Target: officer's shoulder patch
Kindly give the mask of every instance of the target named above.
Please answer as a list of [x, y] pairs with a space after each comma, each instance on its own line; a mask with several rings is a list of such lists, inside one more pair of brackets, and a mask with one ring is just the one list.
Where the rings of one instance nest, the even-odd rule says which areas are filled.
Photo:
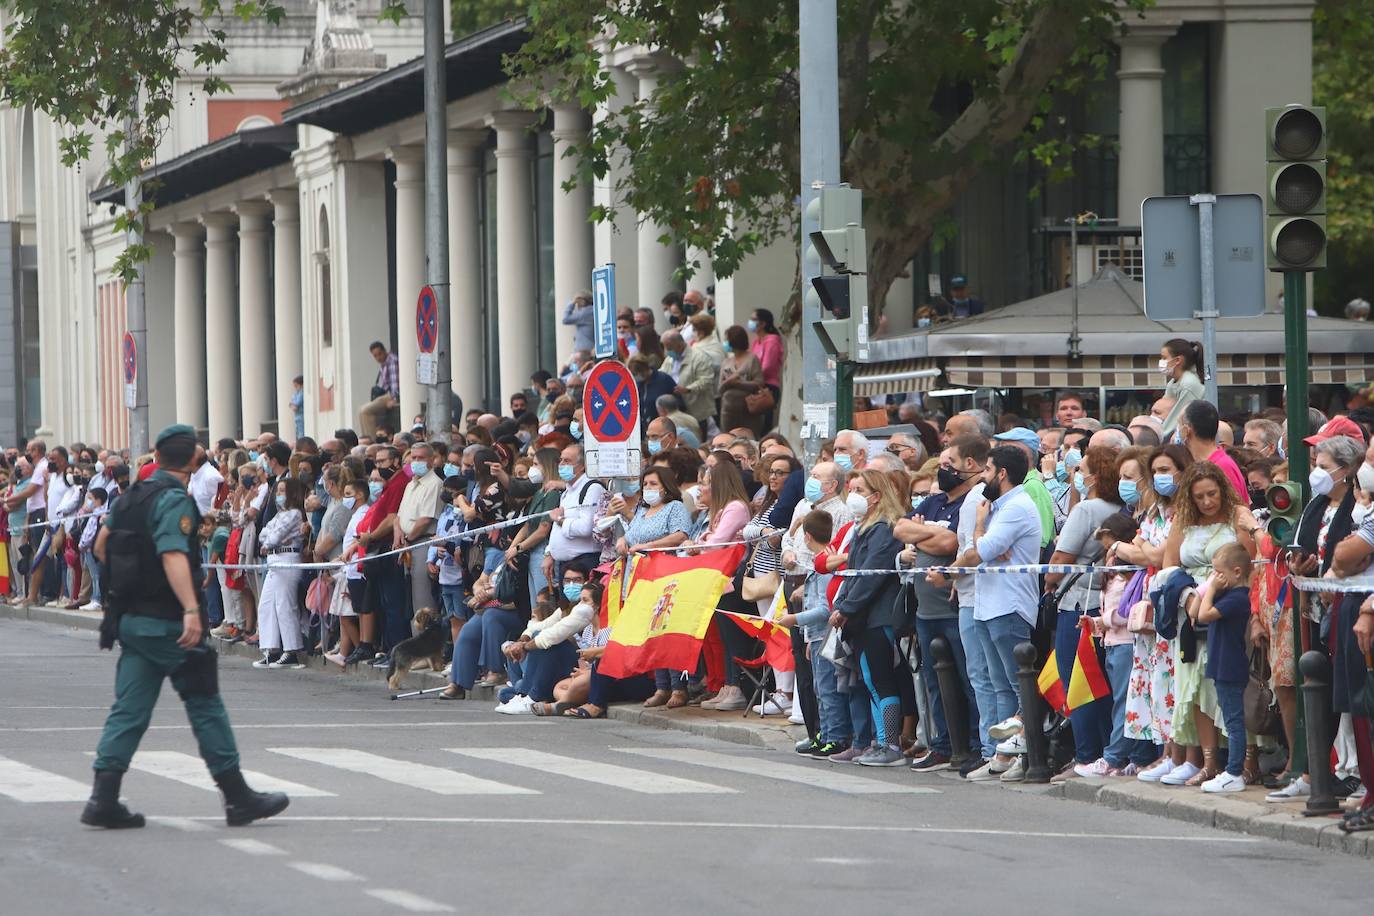
[[180, 519], [179, 526], [183, 535], [188, 535], [191, 533], [193, 525], [191, 517], [183, 514]]

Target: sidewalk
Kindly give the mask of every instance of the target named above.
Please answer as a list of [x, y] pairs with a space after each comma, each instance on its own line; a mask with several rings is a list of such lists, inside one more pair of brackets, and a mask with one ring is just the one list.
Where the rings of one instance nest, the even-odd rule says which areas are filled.
[[[1347, 835], [1338, 829], [1339, 817], [1303, 818], [1302, 803], [1269, 804], [1264, 801], [1265, 789], [1256, 786], [1232, 795], [1206, 795], [1195, 789], [1163, 787], [1125, 778], [1107, 779], [1072, 779], [1049, 785], [1014, 785], [1006, 788], [1150, 814], [1184, 822], [1374, 858], [1374, 832]], [[790, 752], [794, 743], [804, 736], [804, 730], [780, 717], [743, 717], [741, 712], [717, 713], [692, 707], [675, 710], [645, 709], [637, 704], [610, 707], [609, 719], [657, 728], [678, 731], [750, 746]], [[91, 630], [99, 627], [100, 613], [46, 607], [0, 604], [0, 619], [18, 619]], [[379, 692], [387, 690], [384, 670], [359, 665], [346, 671], [318, 657], [306, 657], [307, 670], [328, 676], [374, 682]], [[414, 672], [405, 679], [407, 689], [441, 687], [446, 681], [433, 672]], [[256, 659], [261, 655], [255, 647], [217, 641], [221, 654]], [[494, 690], [476, 689], [469, 692], [469, 701], [494, 704]], [[957, 774], [946, 772], [923, 777], [912, 774], [911, 779], [939, 778], [942, 783], [962, 784]]]

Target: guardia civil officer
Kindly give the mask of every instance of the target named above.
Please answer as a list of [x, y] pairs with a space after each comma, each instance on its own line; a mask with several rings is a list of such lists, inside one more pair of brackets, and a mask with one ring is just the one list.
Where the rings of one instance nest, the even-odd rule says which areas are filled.
[[217, 654], [203, 639], [207, 624], [200, 584], [199, 512], [186, 489], [197, 444], [191, 426], [176, 424], [160, 432], [155, 443], [158, 472], [134, 485], [113, 507], [96, 541], [95, 554], [105, 564], [106, 614], [101, 627], [101, 648], [110, 649], [116, 637], [122, 646], [116, 676], [116, 696], [96, 751], [93, 794], [81, 816], [82, 824], [110, 828], [143, 827], [144, 816], [130, 811], [118, 800], [122, 778], [150, 721], [164, 678], [170, 678], [185, 706], [202, 757], [224, 796], [227, 824], [237, 826], [281, 813], [290, 801], [284, 793], [258, 793], [248, 788], [240, 771], [236, 744], [217, 685]]

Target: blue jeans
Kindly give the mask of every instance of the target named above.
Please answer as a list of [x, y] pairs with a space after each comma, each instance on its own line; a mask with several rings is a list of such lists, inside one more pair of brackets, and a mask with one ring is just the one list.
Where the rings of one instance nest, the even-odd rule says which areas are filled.
[[100, 564], [95, 558], [92, 552], [86, 551], [81, 554], [84, 569], [91, 583], [90, 600], [96, 602], [100, 602], [102, 597], [100, 574]]
[[520, 692], [536, 701], [548, 702], [553, 700], [552, 690], [555, 684], [570, 673], [577, 663], [577, 647], [574, 641], [568, 640], [547, 649], [533, 649], [527, 652], [523, 664], [523, 675]]
[[509, 639], [513, 631], [518, 632], [520, 619], [515, 612], [497, 607], [488, 607], [479, 615], [479, 619], [463, 627], [455, 644], [451, 677], [452, 683], [469, 690], [475, 682], [479, 665], [488, 671], [495, 672], [505, 671], [505, 657], [501, 651], [501, 644]]
[[956, 618], [926, 620], [918, 616], [916, 620], [916, 632], [921, 654], [923, 671], [931, 674], [927, 681], [927, 689], [930, 700], [933, 725], [930, 750], [949, 756], [951, 752], [951, 742], [938, 681], [934, 674], [934, 659], [929, 645], [938, 636], [943, 637], [949, 645], [954, 658], [957, 676], [962, 686], [966, 716], [969, 723], [969, 749], [976, 752], [979, 748], [978, 731], [978, 705], [970, 679], [960, 631], [960, 621]]
[[655, 669], [653, 673], [656, 691], [685, 691], [687, 687], [687, 676], [684, 672], [670, 669]]
[[1013, 653], [1015, 646], [1031, 639], [1030, 625], [1018, 614], [1013, 612], [988, 620], [975, 620], [976, 631], [980, 642], [994, 697], [994, 707], [989, 722], [995, 724], [1016, 714], [1019, 707], [1019, 687], [1016, 662]]
[[542, 572], [542, 563], [547, 545], [547, 540], [531, 548], [528, 557], [529, 561], [528, 568], [528, 585], [531, 601], [535, 600], [539, 594], [547, 588], [548, 582]]
[[1124, 734], [1125, 705], [1133, 664], [1133, 647], [1129, 645], [1106, 646], [1106, 673], [1111, 686], [1113, 701], [1110, 740], [1102, 755], [1110, 766], [1121, 769], [1129, 763], [1134, 763], [1139, 767], [1147, 766], [1159, 758], [1159, 747], [1145, 740], [1126, 738]]
[[850, 718], [850, 708], [847, 696], [836, 689], [836, 675], [834, 663], [820, 655], [824, 643], [823, 639], [809, 642], [814, 687], [817, 699], [820, 737], [822, 742], [847, 743], [851, 742], [854, 730]]
[[[1075, 745], [1075, 757], [1078, 763], [1091, 763], [1101, 758], [1111, 733], [1111, 705], [1105, 697], [1072, 709], [1070, 716]], [[1057, 615], [1054, 649], [1061, 680], [1067, 690], [1069, 686], [1080, 638], [1079, 620], [1083, 615], [1079, 610], [1061, 611]]]
[[1228, 748], [1228, 757], [1226, 772], [1239, 777], [1243, 772], [1247, 741], [1245, 726], [1243, 701], [1245, 682], [1230, 683], [1213, 681], [1227, 732]]
[[976, 699], [975, 711], [978, 722], [977, 739], [981, 749], [981, 756], [986, 759], [994, 756], [996, 741], [990, 737], [988, 729], [1002, 720], [996, 718], [997, 699], [972, 607], [960, 607], [959, 628], [969, 680]]
[[473, 611], [465, 602], [465, 596], [464, 587], [460, 584], [440, 584], [440, 592], [444, 620], [456, 619], [462, 621], [466, 621], [472, 617]]

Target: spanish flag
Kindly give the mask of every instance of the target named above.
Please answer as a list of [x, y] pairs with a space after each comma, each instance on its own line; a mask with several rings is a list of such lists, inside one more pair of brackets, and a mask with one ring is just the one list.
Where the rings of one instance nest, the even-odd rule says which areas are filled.
[[10, 537], [7, 520], [0, 516], [0, 595], [8, 595], [10, 587], [10, 572], [9, 553]]
[[611, 677], [622, 678], [660, 668], [695, 671], [703, 640], [719, 600], [741, 562], [746, 548], [742, 544], [730, 548], [711, 550], [698, 556], [681, 557], [655, 552], [637, 562], [629, 595], [613, 627], [612, 635], [599, 664], [599, 672]]
[[1063, 714], [1067, 714], [1065, 689], [1060, 677], [1056, 653], [1052, 649], [1047, 660], [1038, 677], [1037, 684], [1040, 693], [1054, 711]]
[[1070, 711], [1093, 701], [1110, 695], [1111, 691], [1107, 680], [1100, 666], [1093, 638], [1088, 629], [1082, 627], [1066, 696], [1066, 707]]
[[615, 625], [623, 606], [623, 586], [626, 575], [626, 560], [622, 558], [615, 561], [611, 568], [609, 576], [604, 585], [599, 613], [598, 630]]
[[767, 619], [732, 612], [723, 611], [719, 612], [728, 617], [750, 637], [764, 640], [764, 656], [770, 666], [781, 671], [790, 671], [795, 669], [795, 663], [792, 653], [791, 634], [789, 629]]

